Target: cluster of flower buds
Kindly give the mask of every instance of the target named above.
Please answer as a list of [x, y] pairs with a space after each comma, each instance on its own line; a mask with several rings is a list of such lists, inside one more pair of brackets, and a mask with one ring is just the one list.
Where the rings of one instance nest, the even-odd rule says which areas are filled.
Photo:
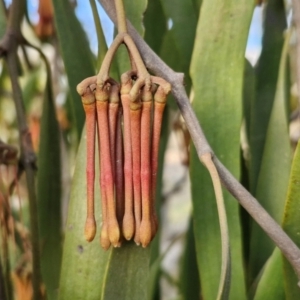
[[99, 81], [96, 76], [85, 79], [78, 85], [77, 90], [81, 97], [86, 116], [87, 152], [87, 165], [86, 169], [87, 181], [87, 216], [85, 228], [85, 236], [88, 241], [94, 240], [96, 229], [96, 223], [94, 213], [95, 150], [96, 133], [98, 135], [100, 164], [100, 179], [102, 214], [102, 221], [100, 243], [105, 250], [112, 246], [119, 247], [124, 239], [129, 240], [133, 239], [137, 245], [147, 246], [157, 233], [158, 223], [155, 208], [156, 179], [158, 164], [158, 152], [162, 120], [167, 96], [171, 88], [170, 84], [161, 78], [149, 75], [146, 79], [140, 79], [137, 71], [128, 71], [121, 76], [121, 85], [111, 78]]

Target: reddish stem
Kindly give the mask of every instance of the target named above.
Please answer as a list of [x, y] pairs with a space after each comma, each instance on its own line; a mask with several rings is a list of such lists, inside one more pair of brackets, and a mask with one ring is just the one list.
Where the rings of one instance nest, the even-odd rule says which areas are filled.
[[123, 165], [124, 161], [123, 152], [123, 148], [122, 127], [121, 123], [122, 119], [122, 116], [123, 112], [121, 107], [119, 107], [117, 122], [116, 135], [116, 159], [115, 163], [116, 171], [115, 176], [116, 176], [115, 180], [116, 188], [116, 208], [117, 218], [120, 227], [122, 226], [122, 222], [124, 214], [124, 180]]
[[134, 227], [133, 204], [133, 194], [132, 171], [133, 173], [132, 166], [131, 130], [130, 117], [130, 108], [129, 110], [130, 99], [129, 94], [122, 94], [121, 97], [123, 107], [124, 127], [124, 162], [125, 196], [125, 211], [123, 221], [123, 233], [124, 237], [128, 240], [132, 239], [134, 232]]
[[108, 102], [106, 96], [107, 91], [102, 89], [97, 86], [95, 95], [96, 95], [97, 116], [98, 122], [98, 128], [100, 143], [100, 161], [102, 160], [103, 163], [101, 172], [104, 179], [106, 199], [107, 209], [107, 217], [108, 235], [109, 239], [113, 246], [117, 246], [119, 241], [120, 236], [120, 232], [118, 224], [116, 217], [114, 199], [114, 184], [113, 180], [111, 160], [109, 140], [108, 110]]
[[140, 175], [141, 161], [141, 137], [140, 139], [141, 133], [141, 103], [140, 102], [136, 103], [131, 103], [130, 107], [131, 129], [131, 135], [133, 166], [133, 177], [134, 199], [134, 205], [135, 227], [135, 233], [134, 240], [137, 245], [141, 244], [140, 243], [140, 239], [139, 232], [141, 221], [141, 179]]
[[144, 248], [150, 243], [151, 239], [151, 200], [150, 196], [151, 178], [150, 151], [151, 145], [151, 120], [152, 96], [150, 91], [144, 91], [143, 98], [142, 110], [141, 121], [141, 176], [142, 198], [142, 219], [140, 229], [140, 240]]
[[[104, 168], [103, 163], [104, 165], [103, 159], [101, 159], [101, 155], [99, 155], [100, 159], [100, 184], [101, 198], [102, 218], [102, 224], [100, 238], [100, 243], [103, 249], [108, 250], [111, 244], [108, 236], [107, 215], [107, 204], [106, 195], [105, 184], [104, 175], [102, 171]], [[100, 139], [98, 138], [99, 151], [100, 154]], [[98, 130], [98, 137], [101, 135], [99, 133], [99, 128]]]
[[96, 232], [96, 223], [94, 215], [94, 191], [95, 169], [95, 141], [96, 119], [96, 112], [95, 99], [93, 94], [89, 87], [87, 87], [85, 92], [82, 96], [82, 101], [86, 116], [86, 128], [87, 150], [86, 177], [87, 183], [87, 216], [85, 226], [85, 236], [86, 240], [90, 242], [94, 239]]
[[[154, 97], [155, 102], [154, 103], [153, 129], [152, 132], [152, 153], [151, 157], [152, 175], [151, 202], [152, 214], [153, 218], [152, 231], [152, 237], [154, 237], [157, 231], [158, 227], [158, 221], [155, 208], [155, 200], [157, 180], [158, 159], [159, 145], [163, 114], [165, 106], [165, 101], [162, 101], [163, 99], [166, 100], [166, 96], [164, 93], [163, 88], [159, 87]], [[163, 94], [164, 98], [160, 96]]]
[[119, 105], [119, 89], [118, 85], [112, 85], [109, 97], [109, 128], [110, 146], [111, 154], [112, 166], [113, 178], [115, 183], [115, 171], [116, 173], [115, 166], [116, 144], [116, 130], [117, 120]]

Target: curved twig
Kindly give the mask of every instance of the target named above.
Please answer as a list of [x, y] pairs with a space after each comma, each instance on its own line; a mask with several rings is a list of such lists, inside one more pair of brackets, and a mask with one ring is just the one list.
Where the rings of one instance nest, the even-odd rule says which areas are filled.
[[219, 218], [220, 229], [221, 235], [221, 244], [222, 258], [221, 273], [218, 292], [217, 300], [229, 298], [231, 271], [231, 259], [230, 246], [228, 225], [225, 206], [220, 179], [215, 165], [209, 152], [201, 156], [201, 161], [205, 166], [209, 172], [211, 177], [214, 189], [216, 200]]

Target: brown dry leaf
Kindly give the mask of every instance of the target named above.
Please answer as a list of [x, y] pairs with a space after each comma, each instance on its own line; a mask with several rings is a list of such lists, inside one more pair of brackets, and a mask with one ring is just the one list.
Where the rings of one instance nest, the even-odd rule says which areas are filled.
[[39, 144], [40, 126], [40, 118], [33, 115], [32, 115], [29, 120], [29, 130], [31, 134], [32, 141], [34, 150], [37, 152], [38, 150]]
[[13, 272], [12, 275], [12, 279], [14, 284], [14, 288], [16, 295], [15, 299], [18, 300], [31, 300], [33, 295], [32, 285], [31, 276], [29, 273], [25, 274], [22, 272]]
[[41, 38], [45, 38], [50, 37], [52, 36], [54, 32], [53, 15], [53, 8], [52, 1], [50, 0], [40, 0], [39, 3], [39, 10], [38, 8], [39, 16], [39, 21], [35, 29], [37, 35]]

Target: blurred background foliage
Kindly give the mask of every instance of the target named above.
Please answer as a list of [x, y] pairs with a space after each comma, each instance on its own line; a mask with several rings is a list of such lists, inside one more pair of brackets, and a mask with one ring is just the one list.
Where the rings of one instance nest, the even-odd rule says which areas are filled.
[[[83, 232], [86, 208], [84, 111], [75, 87], [85, 77], [95, 75], [102, 59], [113, 38], [114, 28], [97, 1], [28, 0], [22, 27], [23, 36], [34, 46], [22, 45], [18, 50], [19, 81], [21, 85], [27, 120], [37, 158], [36, 186], [37, 190], [42, 282], [41, 289], [45, 299], [83, 299], [87, 300], [106, 299], [197, 299], [216, 300], [220, 274], [221, 258], [220, 230], [212, 186], [206, 171], [199, 162], [183, 120], [172, 96], [168, 100], [161, 136], [156, 204], [160, 221], [159, 232], [149, 248], [143, 249], [131, 243], [126, 244], [119, 249], [101, 250], [98, 237], [90, 244], [85, 241]], [[299, 209], [300, 205], [300, 150], [297, 145], [300, 134], [299, 93], [296, 82], [297, 39], [293, 19], [293, 8], [290, 0], [268, 0], [256, 7], [252, 1], [216, 0], [167, 0], [137, 1], [124, 0], [127, 16], [152, 49], [174, 70], [185, 74], [185, 86], [209, 142], [217, 155], [225, 165], [260, 202], [300, 247]], [[32, 300], [32, 263], [28, 199], [24, 174], [19, 161], [19, 136], [10, 80], [5, 62], [0, 60], [0, 299]], [[300, 298], [296, 275], [274, 244], [228, 193], [224, 191], [232, 252], [232, 270], [230, 299], [296, 300]], [[119, 50], [111, 73], [115, 79], [129, 66], [124, 49]], [[11, 2], [2, 0], [0, 6], [0, 39], [4, 36]], [[97, 224], [101, 223], [99, 187], [96, 187], [96, 206]], [[38, 48], [45, 56], [41, 55], [34, 47]]]

